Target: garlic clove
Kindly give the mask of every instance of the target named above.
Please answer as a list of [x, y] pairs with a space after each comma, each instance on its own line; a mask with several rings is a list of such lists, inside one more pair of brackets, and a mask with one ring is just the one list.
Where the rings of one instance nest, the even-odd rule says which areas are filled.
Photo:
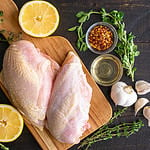
[[149, 101], [147, 98], [139, 98], [135, 104], [135, 117], [137, 113], [137, 112], [146, 105]]
[[139, 95], [143, 95], [149, 93], [150, 91], [150, 83], [146, 81], [142, 80], [140, 80], [136, 82], [135, 87], [136, 90]]
[[143, 113], [144, 117], [148, 120], [148, 125], [150, 128], [150, 106], [146, 106], [145, 108], [144, 106]]

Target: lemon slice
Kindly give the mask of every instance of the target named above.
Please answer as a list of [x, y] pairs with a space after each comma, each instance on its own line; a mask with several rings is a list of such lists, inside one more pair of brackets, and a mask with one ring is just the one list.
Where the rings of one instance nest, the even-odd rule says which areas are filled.
[[9, 105], [4, 104], [0, 104], [0, 142], [10, 142], [16, 140], [21, 134], [23, 129], [23, 125], [24, 125], [23, 119], [19, 112], [13, 107]]
[[34, 37], [45, 37], [52, 34], [57, 29], [59, 22], [59, 15], [57, 10], [53, 5], [48, 2], [44, 1], [30, 1], [26, 3], [25, 3], [21, 9], [19, 15], [19, 23], [23, 31], [28, 34]]

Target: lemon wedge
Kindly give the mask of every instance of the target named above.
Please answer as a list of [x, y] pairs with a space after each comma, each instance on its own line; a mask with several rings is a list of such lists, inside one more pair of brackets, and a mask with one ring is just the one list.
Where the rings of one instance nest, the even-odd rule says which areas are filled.
[[23, 129], [24, 123], [23, 119], [19, 112], [13, 107], [9, 105], [4, 104], [0, 104], [0, 142], [10, 142], [16, 140], [21, 134]]
[[34, 37], [45, 37], [51, 35], [57, 29], [59, 22], [59, 15], [57, 9], [50, 3], [45, 1], [39, 0], [41, 1], [30, 1], [24, 4], [21, 9], [19, 15], [19, 23], [23, 31], [27, 34]]

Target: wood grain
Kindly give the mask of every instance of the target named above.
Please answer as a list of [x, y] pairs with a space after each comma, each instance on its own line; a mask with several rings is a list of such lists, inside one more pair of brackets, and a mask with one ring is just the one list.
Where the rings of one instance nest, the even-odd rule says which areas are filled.
[[[93, 93], [91, 102], [90, 115], [89, 123], [91, 124], [91, 128], [85, 132], [81, 138], [82, 139], [87, 136], [91, 133], [95, 131], [95, 130], [108, 122], [112, 115], [112, 110], [110, 105], [105, 97], [99, 88], [94, 81], [84, 65], [83, 63], [83, 71], [85, 72], [88, 82], [92, 87], [93, 89]], [[22, 38], [30, 41], [34, 43], [36, 47], [37, 47], [44, 53], [50, 56], [61, 65], [65, 58], [68, 52], [71, 51], [76, 52], [68, 40], [60, 36], [53, 36], [46, 38], [33, 38], [23, 33]], [[0, 30], [3, 29], [17, 33], [19, 33], [21, 30], [18, 24], [18, 10], [16, 6], [12, 0], [1, 0], [0, 6], [0, 10], [4, 10], [4, 21], [0, 26]], [[73, 145], [65, 144], [61, 143], [54, 139], [46, 129], [43, 130], [45, 131], [41, 131], [27, 122], [28, 121], [24, 121], [29, 129], [40, 145], [44, 150], [67, 149]], [[11, 102], [11, 100], [6, 90], [5, 89], [1, 83], [0, 85], [1, 87], [4, 92]], [[5, 38], [6, 37], [8, 35], [4, 34]]]

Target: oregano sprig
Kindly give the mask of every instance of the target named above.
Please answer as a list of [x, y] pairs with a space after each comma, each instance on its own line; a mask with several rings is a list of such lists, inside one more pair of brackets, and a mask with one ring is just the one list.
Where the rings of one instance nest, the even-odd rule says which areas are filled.
[[105, 9], [102, 9], [101, 11], [102, 17], [102, 21], [107, 22], [115, 26], [117, 30], [119, 41], [116, 47], [115, 51], [119, 56], [123, 65], [123, 68], [127, 70], [127, 75], [131, 77], [132, 81], [134, 81], [134, 74], [136, 70], [136, 68], [134, 66], [135, 61], [135, 57], [139, 55], [140, 53], [141, 52], [137, 51], [137, 45], [134, 44], [134, 40], [135, 36], [131, 32], [127, 34], [126, 30], [125, 29], [125, 22], [124, 24], [123, 19], [124, 15], [123, 12], [121, 12], [114, 10], [109, 13], [106, 12]]
[[76, 31], [77, 33], [78, 38], [76, 44], [77, 48], [81, 51], [86, 51], [88, 49], [87, 45], [85, 41], [85, 33], [83, 31], [83, 24], [89, 20], [92, 14], [100, 14], [100, 12], [97, 12], [92, 10], [87, 13], [82, 11], [81, 11], [76, 14], [76, 16], [78, 19], [79, 26], [75, 26], [67, 30], [70, 31]]

